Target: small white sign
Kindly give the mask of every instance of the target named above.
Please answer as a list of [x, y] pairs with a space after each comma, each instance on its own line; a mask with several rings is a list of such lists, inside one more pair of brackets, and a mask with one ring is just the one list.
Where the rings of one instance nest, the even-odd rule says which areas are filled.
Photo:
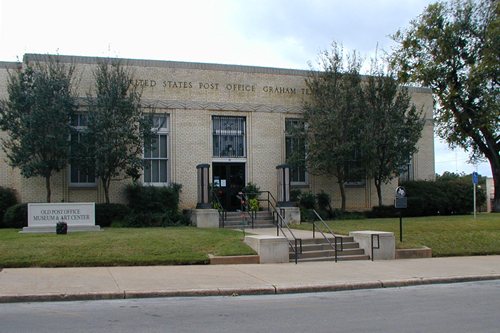
[[95, 226], [95, 203], [28, 203], [28, 227], [40, 227], [53, 226], [55, 227], [58, 222], [66, 222], [70, 226]]

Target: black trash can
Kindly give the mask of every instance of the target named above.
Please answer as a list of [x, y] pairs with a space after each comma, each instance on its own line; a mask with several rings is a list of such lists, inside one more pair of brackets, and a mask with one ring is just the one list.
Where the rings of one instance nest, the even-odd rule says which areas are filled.
[[67, 223], [65, 222], [58, 222], [56, 225], [56, 234], [67, 234]]

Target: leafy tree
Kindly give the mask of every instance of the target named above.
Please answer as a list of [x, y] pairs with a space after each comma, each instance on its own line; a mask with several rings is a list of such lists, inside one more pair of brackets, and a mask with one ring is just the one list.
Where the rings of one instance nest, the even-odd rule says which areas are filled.
[[47, 203], [51, 200], [51, 176], [66, 167], [68, 161], [69, 139], [72, 130], [69, 125], [71, 116], [77, 107], [75, 95], [72, 90], [74, 66], [66, 66], [53, 57], [48, 56], [45, 60], [31, 64], [27, 63], [20, 69], [13, 73], [9, 73], [8, 90], [8, 99], [3, 101], [0, 110], [0, 128], [8, 133], [8, 139], [2, 139], [3, 149], [6, 153], [10, 165], [19, 168], [22, 175], [27, 178], [38, 176], [45, 177]]
[[151, 130], [151, 122], [144, 114], [141, 105], [141, 95], [136, 86], [132, 84], [132, 75], [118, 62], [103, 62], [98, 64], [97, 68], [94, 73], [95, 81], [95, 90], [94, 97], [89, 93], [89, 108], [87, 128], [83, 132], [83, 139], [79, 150], [90, 155], [86, 158], [80, 157], [79, 165], [88, 170], [95, 168], [95, 174], [101, 181], [104, 191], [106, 203], [110, 203], [109, 194], [109, 189], [112, 179], [124, 175], [137, 179], [143, 166], [142, 158], [144, 142]]
[[411, 102], [411, 98], [408, 93], [408, 88], [400, 87], [392, 72], [386, 71], [375, 58], [372, 62], [371, 72], [364, 87], [366, 106], [366, 112], [365, 135], [365, 148], [364, 159], [368, 177], [373, 178], [378, 197], [378, 205], [383, 206], [381, 188], [383, 183], [387, 184], [401, 172], [417, 150], [416, 144], [420, 138], [424, 123], [421, 118], [421, 114]]
[[399, 78], [404, 82], [415, 82], [432, 88], [436, 104], [435, 119], [439, 136], [443, 138], [453, 147], [458, 146], [471, 151], [472, 160], [485, 156], [490, 163], [495, 184], [494, 210], [500, 211], [500, 110], [499, 106], [500, 48], [500, 2], [496, 0], [457, 0], [448, 2], [439, 2], [428, 6], [421, 16], [411, 22], [409, 29], [397, 32], [392, 38], [399, 44], [394, 54], [393, 62], [399, 72]]
[[[364, 121], [364, 100], [361, 85], [361, 77], [359, 73], [361, 65], [361, 61], [355, 52], [345, 57], [342, 47], [333, 42], [331, 52], [325, 51], [320, 54], [319, 64], [321, 71], [312, 71], [306, 82], [311, 93], [310, 99], [305, 105], [304, 118], [305, 126], [302, 134], [307, 144], [306, 165], [308, 170], [313, 174], [322, 174], [336, 177], [341, 196], [341, 209], [345, 210], [346, 203], [345, 182], [349, 180], [355, 166], [353, 159], [356, 153], [361, 147], [359, 146], [361, 133], [360, 129]], [[297, 158], [303, 158], [303, 154]]]

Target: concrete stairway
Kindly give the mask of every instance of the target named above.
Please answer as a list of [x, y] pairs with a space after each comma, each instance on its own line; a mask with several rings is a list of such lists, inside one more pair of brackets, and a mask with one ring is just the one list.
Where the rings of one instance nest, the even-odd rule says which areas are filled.
[[[250, 215], [248, 212], [227, 212], [227, 214], [224, 226], [227, 228], [252, 228], [252, 223]], [[268, 211], [258, 211], [254, 220], [254, 228], [268, 228], [275, 227], [272, 214]]]
[[[322, 237], [321, 238], [309, 239], [302, 239], [302, 252], [299, 256], [298, 262], [327, 261], [335, 261], [335, 252], [329, 243]], [[365, 254], [363, 249], [360, 249], [358, 243], [354, 242], [353, 238], [345, 236], [343, 239], [343, 251], [339, 251], [337, 257], [338, 260], [369, 260], [369, 255]], [[290, 251], [290, 261], [294, 261], [294, 253]], [[340, 242], [338, 239], [338, 247], [340, 250]], [[333, 245], [334, 241], [333, 238], [330, 239]]]

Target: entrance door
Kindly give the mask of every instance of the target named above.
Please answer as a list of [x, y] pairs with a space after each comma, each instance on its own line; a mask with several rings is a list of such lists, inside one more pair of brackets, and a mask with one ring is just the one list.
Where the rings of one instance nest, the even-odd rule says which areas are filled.
[[212, 183], [215, 189], [215, 191], [223, 208], [229, 211], [235, 211], [242, 208], [240, 200], [237, 196], [240, 191], [242, 190], [245, 185], [245, 163], [213, 163], [213, 179]]

